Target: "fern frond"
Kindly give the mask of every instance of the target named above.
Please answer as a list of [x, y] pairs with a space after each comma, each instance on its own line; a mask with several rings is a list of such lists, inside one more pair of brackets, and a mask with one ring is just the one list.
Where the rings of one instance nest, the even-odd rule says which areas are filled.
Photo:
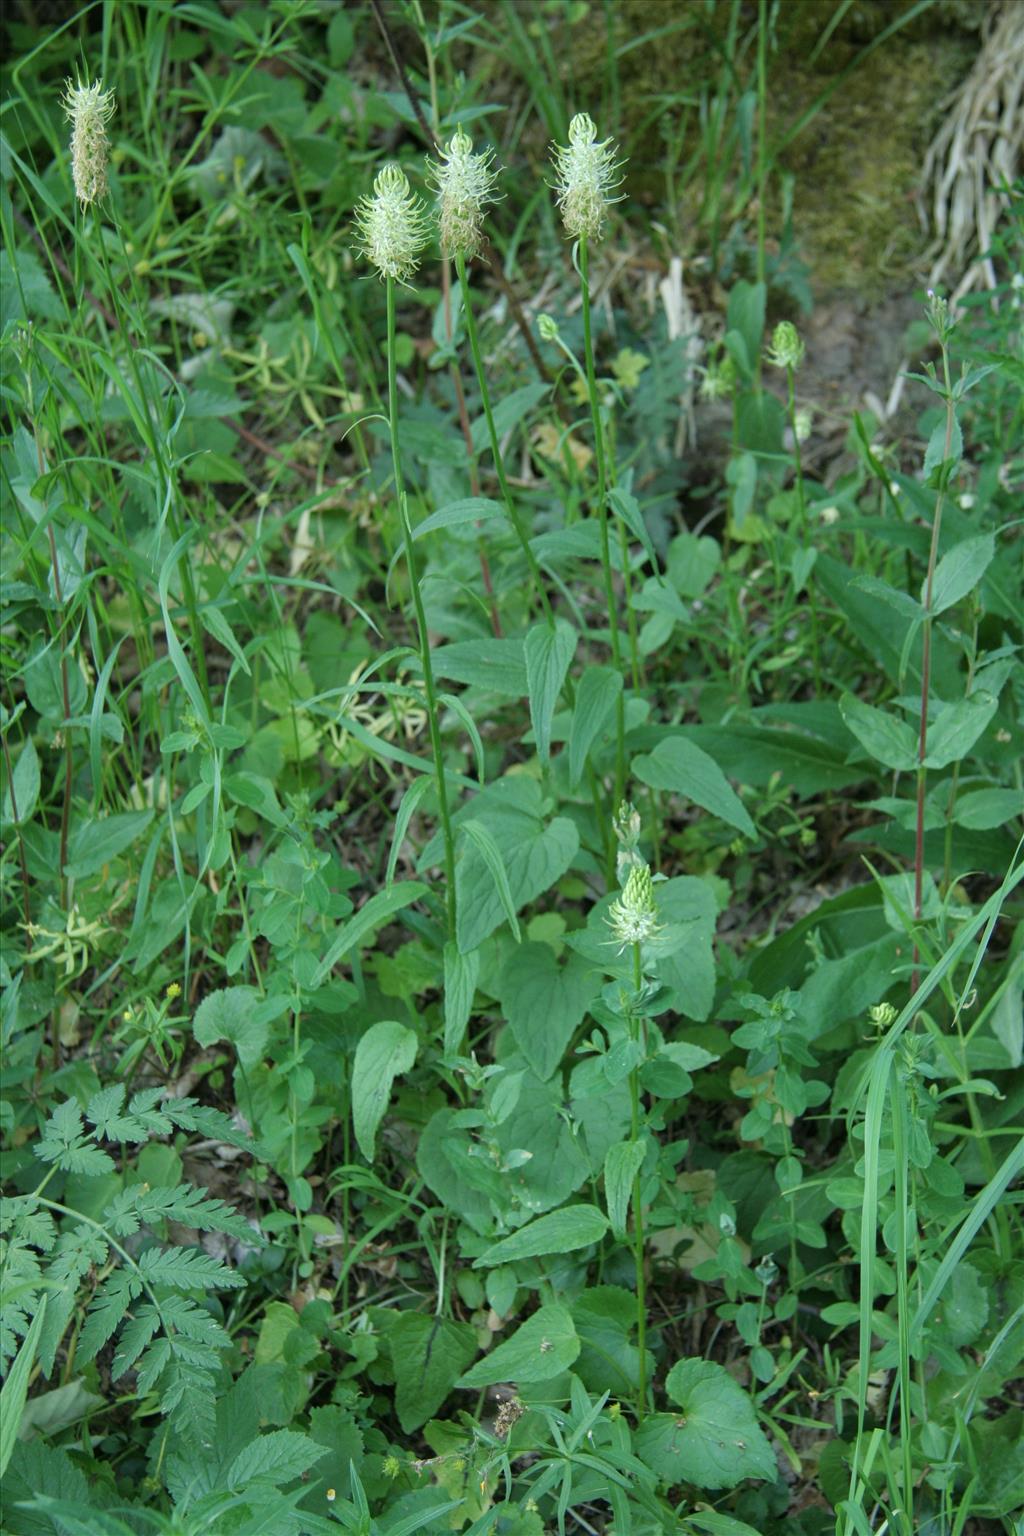
[[118, 1269], [109, 1276], [92, 1299], [78, 1343], [77, 1358], [84, 1363], [92, 1359], [115, 1333], [133, 1300], [141, 1293], [142, 1283], [134, 1271]]
[[140, 1142], [148, 1139], [149, 1131], [141, 1118], [134, 1114], [121, 1112], [125, 1096], [125, 1084], [113, 1085], [94, 1094], [86, 1106], [86, 1117], [94, 1127], [94, 1137], [119, 1142]]
[[256, 1143], [253, 1138], [237, 1128], [229, 1116], [214, 1108], [203, 1105], [191, 1098], [165, 1100], [162, 1109], [180, 1129], [199, 1132], [214, 1140], [253, 1153], [256, 1149]]
[[0, 1243], [0, 1271], [3, 1277], [2, 1297], [0, 1301], [0, 1365], [5, 1365], [17, 1352], [20, 1340], [27, 1333], [44, 1281], [39, 1255], [19, 1229], [8, 1241]]
[[114, 1171], [115, 1165], [112, 1159], [88, 1140], [83, 1129], [83, 1115], [76, 1099], [69, 1099], [57, 1107], [45, 1124], [42, 1135], [35, 1148], [36, 1154], [43, 1162], [54, 1163], [64, 1171], [92, 1176]]
[[193, 1248], [164, 1249], [153, 1247], [143, 1252], [138, 1259], [138, 1274], [147, 1286], [169, 1286], [179, 1290], [214, 1288], [227, 1289], [245, 1287], [245, 1278], [231, 1270], [218, 1259]]
[[38, 1353], [43, 1375], [47, 1378], [52, 1372], [58, 1347], [78, 1302], [78, 1286], [92, 1266], [100, 1267], [108, 1261], [109, 1245], [94, 1228], [81, 1224], [70, 1231], [60, 1234], [52, 1262], [46, 1272], [46, 1281], [51, 1286], [49, 1303], [38, 1345]]
[[112, 1231], [120, 1235], [132, 1235], [143, 1224], [150, 1226], [162, 1220], [170, 1220], [205, 1231], [220, 1231], [253, 1246], [261, 1246], [265, 1239], [232, 1207], [218, 1199], [206, 1197], [203, 1191], [189, 1185], [150, 1187], [144, 1184], [138, 1184], [120, 1192], [103, 1214]]
[[160, 1329], [162, 1322], [161, 1312], [153, 1303], [142, 1304], [122, 1329], [112, 1368], [112, 1378], [117, 1380], [129, 1370]]
[[0, 1201], [0, 1233], [9, 1233], [20, 1241], [44, 1252], [48, 1252], [55, 1244], [57, 1237], [57, 1228], [49, 1212], [39, 1207], [31, 1196], [3, 1197]]
[[[230, 1337], [224, 1329], [204, 1307], [187, 1297], [171, 1296], [160, 1303], [160, 1313], [166, 1330], [174, 1332], [175, 1336], [208, 1346], [209, 1350], [214, 1351], [230, 1345]], [[209, 1362], [212, 1369], [217, 1363], [211, 1354]]]

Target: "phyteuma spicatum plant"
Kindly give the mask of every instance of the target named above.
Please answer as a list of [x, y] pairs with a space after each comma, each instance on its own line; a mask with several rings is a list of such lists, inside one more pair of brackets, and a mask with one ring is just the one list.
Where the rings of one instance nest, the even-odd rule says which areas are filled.
[[356, 230], [361, 250], [386, 284], [387, 318], [388, 411], [395, 490], [414, 604], [427, 703], [429, 729], [445, 855], [447, 892], [446, 897], [449, 941], [455, 940], [456, 918], [455, 858], [439, 723], [439, 712], [426, 618], [402, 473], [398, 429], [395, 282], [405, 283], [417, 271], [419, 255], [428, 240], [423, 201], [412, 192], [407, 178], [397, 165], [387, 165], [376, 177], [372, 196], [363, 198], [356, 209]]
[[455, 262], [469, 342], [488, 431], [488, 436], [502, 499], [526, 560], [533, 589], [550, 625], [554, 620], [538, 564], [509, 485], [495, 422], [472, 303], [466, 263], [479, 253], [483, 239], [482, 222], [484, 207], [497, 200], [493, 152], [473, 153], [473, 140], [460, 128], [441, 152], [440, 161], [427, 163], [427, 180], [436, 192], [438, 221], [442, 251]]

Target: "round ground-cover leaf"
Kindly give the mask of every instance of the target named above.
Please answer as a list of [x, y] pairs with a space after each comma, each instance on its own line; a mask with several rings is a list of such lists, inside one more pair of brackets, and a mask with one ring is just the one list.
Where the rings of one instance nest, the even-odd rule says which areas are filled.
[[[585, 1182], [589, 1172], [588, 1164], [564, 1116], [562, 1098], [557, 1079], [544, 1083], [531, 1072], [525, 1072], [516, 1107], [496, 1130], [495, 1137], [503, 1157], [511, 1167], [499, 1175], [506, 1209], [525, 1209], [540, 1214], [561, 1205]], [[530, 1153], [524, 1161], [513, 1155], [523, 1151]]]
[[595, 1205], [581, 1204], [562, 1208], [538, 1218], [493, 1245], [474, 1261], [474, 1268], [498, 1266], [524, 1259], [571, 1252], [598, 1243], [608, 1230], [609, 1221]]
[[603, 1171], [609, 1148], [622, 1141], [628, 1134], [631, 1118], [629, 1089], [627, 1080], [616, 1083], [610, 1083], [601, 1058], [591, 1057], [583, 1060], [572, 1071], [570, 1082], [570, 1101], [573, 1118], [582, 1131], [581, 1139], [590, 1165], [589, 1172], [594, 1178]]
[[579, 1354], [581, 1346], [570, 1311], [558, 1304], [551, 1304], [541, 1308], [508, 1339], [489, 1353], [459, 1380], [458, 1385], [467, 1388], [477, 1388], [504, 1382], [531, 1383], [548, 1380], [571, 1366]]
[[751, 838], [756, 837], [756, 830], [748, 813], [714, 759], [691, 741], [679, 736], [671, 736], [660, 741], [651, 753], [638, 755], [632, 762], [633, 774], [652, 788], [684, 796]]
[[680, 1413], [652, 1415], [636, 1432], [634, 1446], [637, 1455], [671, 1486], [684, 1482], [708, 1489], [732, 1488], [746, 1477], [774, 1480], [777, 1471], [774, 1453], [759, 1426], [751, 1399], [721, 1365], [700, 1359], [679, 1361], [666, 1378], [667, 1395], [679, 1406]]
[[[503, 861], [513, 904], [517, 912], [548, 890], [565, 873], [579, 849], [579, 835], [574, 821], [559, 815], [546, 822], [546, 809], [540, 785], [522, 775], [504, 776], [470, 799], [451, 820], [456, 828], [470, 818], [485, 826]], [[457, 899], [457, 943], [463, 955], [474, 949], [505, 921], [506, 911], [481, 851], [466, 841], [456, 869]], [[444, 856], [440, 836], [434, 836], [420, 854], [419, 868], [428, 870]]]
[[372, 1163], [374, 1154], [376, 1133], [388, 1102], [395, 1077], [409, 1070], [415, 1061], [418, 1045], [415, 1033], [397, 1021], [379, 1021], [371, 1026], [361, 1038], [356, 1048], [351, 1088], [353, 1121], [356, 1138], [363, 1155]]
[[456, 1382], [477, 1353], [476, 1331], [468, 1325], [418, 1312], [404, 1312], [395, 1319], [389, 1331], [396, 1386], [395, 1406], [402, 1429], [407, 1433], [416, 1430], [438, 1411]]
[[673, 991], [673, 1004], [676, 1010], [699, 1022], [708, 1018], [714, 999], [715, 975], [713, 948], [717, 909], [713, 893], [707, 883], [697, 878], [681, 876], [655, 886], [655, 898], [663, 931], [653, 948], [658, 979]]
[[601, 987], [601, 974], [580, 957], [572, 955], [566, 965], [560, 966], [550, 945], [526, 941], [511, 952], [501, 975], [499, 997], [519, 1049], [533, 1070], [542, 1079], [548, 1079], [560, 1064], [565, 1051]]
[[[473, 1170], [469, 1157], [470, 1141], [466, 1131], [452, 1124], [457, 1112], [445, 1107], [434, 1114], [421, 1134], [417, 1150], [417, 1168], [424, 1181], [445, 1208], [460, 1216], [475, 1231], [484, 1235], [492, 1228], [491, 1201], [486, 1191], [471, 1181], [466, 1172]], [[453, 1159], [448, 1152], [449, 1144], [457, 1144], [466, 1154], [465, 1158]]]
[[268, 1038], [268, 1022], [257, 1013], [259, 995], [254, 987], [242, 985], [217, 990], [207, 995], [197, 1009], [193, 1024], [194, 1038], [199, 1045], [208, 1046], [225, 1039], [235, 1048], [241, 1067], [250, 1071], [262, 1058]]
[[[608, 1391], [614, 1396], [629, 1396], [636, 1392], [639, 1376], [639, 1351], [631, 1341], [637, 1319], [637, 1302], [635, 1294], [619, 1286], [600, 1286], [586, 1289], [573, 1304], [573, 1317], [582, 1348], [573, 1369], [589, 1390], [596, 1392]], [[653, 1372], [653, 1356], [647, 1351], [648, 1373]]]

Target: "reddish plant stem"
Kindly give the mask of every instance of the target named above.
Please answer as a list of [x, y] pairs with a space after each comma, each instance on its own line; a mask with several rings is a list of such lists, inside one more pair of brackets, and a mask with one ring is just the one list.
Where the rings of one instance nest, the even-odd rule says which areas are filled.
[[[922, 644], [921, 698], [918, 756], [914, 868], [914, 924], [920, 923], [923, 909], [924, 837], [924, 818], [927, 776], [926, 770], [928, 711], [930, 687], [933, 587], [946, 486], [939, 484], [932, 528], [923, 606], [924, 612]], [[943, 461], [948, 462], [951, 456], [955, 413], [950, 381], [947, 345], [942, 341], [942, 357], [946, 404], [946, 416]], [[919, 983], [919, 947], [915, 939], [911, 985], [911, 996], [916, 993]]]

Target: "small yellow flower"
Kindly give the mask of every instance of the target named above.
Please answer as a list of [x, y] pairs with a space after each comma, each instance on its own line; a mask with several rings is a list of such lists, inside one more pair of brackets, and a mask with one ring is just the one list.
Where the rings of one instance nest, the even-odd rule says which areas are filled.
[[326, 1498], [328, 1502], [333, 1502], [336, 1498], [336, 1491], [332, 1486], [326, 1490]]
[[167, 986], [165, 994], [167, 999], [172, 1001], [181, 996], [182, 989], [179, 983], [172, 982]]

